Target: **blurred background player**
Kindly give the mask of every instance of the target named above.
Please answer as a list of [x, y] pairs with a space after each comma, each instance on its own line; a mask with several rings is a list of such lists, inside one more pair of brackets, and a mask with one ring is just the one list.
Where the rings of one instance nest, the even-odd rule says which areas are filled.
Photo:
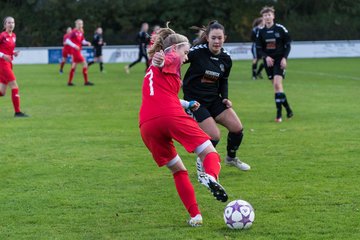
[[72, 50], [71, 46], [70, 46], [65, 43], [66, 41], [66, 39], [68, 39], [72, 30], [72, 28], [70, 27], [68, 27], [65, 34], [64, 34], [63, 38], [63, 42], [62, 57], [60, 64], [60, 69], [59, 71], [62, 75], [63, 71], [63, 68], [67, 60], [67, 58], [71, 56], [71, 52]]
[[28, 117], [28, 115], [20, 111], [20, 99], [19, 90], [14, 73], [12, 69], [13, 68], [12, 61], [14, 56], [18, 56], [19, 51], [14, 51], [16, 44], [16, 35], [13, 31], [15, 27], [15, 21], [13, 17], [8, 16], [4, 18], [3, 24], [4, 30], [0, 35], [0, 97], [5, 95], [8, 84], [11, 89], [12, 93], [11, 98], [12, 96], [12, 101], [15, 113], [14, 116], [17, 117]]
[[261, 72], [264, 67], [264, 65], [262, 61], [260, 64], [259, 69], [257, 69], [257, 65], [258, 61], [262, 58], [259, 56], [258, 55], [256, 45], [256, 37], [259, 30], [260, 29], [264, 27], [264, 25], [263, 18], [261, 17], [255, 19], [252, 26], [253, 26], [252, 32], [251, 32], [252, 48], [251, 47], [253, 57], [252, 64], [252, 79], [255, 80], [258, 78], [262, 79], [262, 77]]
[[73, 48], [72, 51], [72, 61], [71, 70], [69, 75], [68, 86], [75, 86], [72, 82], [77, 64], [81, 63], [83, 67], [83, 71], [84, 83], [85, 86], [90, 86], [94, 85], [94, 84], [88, 81], [88, 68], [87, 63], [85, 59], [81, 53], [82, 45], [92, 46], [91, 45], [91, 43], [85, 40], [84, 35], [83, 24], [83, 20], [79, 19], [75, 21], [75, 27], [70, 34], [68, 39], [66, 39], [65, 43]]
[[256, 42], [257, 49], [260, 56], [264, 59], [265, 69], [269, 80], [272, 80], [275, 93], [275, 102], [277, 111], [275, 121], [278, 122], [282, 122], [282, 106], [284, 106], [287, 112], [287, 117], [289, 118], [293, 117], [293, 113], [285, 95], [282, 82], [285, 76], [285, 70], [287, 66], [287, 60], [291, 47], [291, 39], [287, 29], [283, 26], [274, 22], [275, 15], [275, 11], [273, 7], [264, 6], [260, 13], [264, 21], [265, 26], [261, 29], [259, 29]]
[[158, 31], [159, 33], [160, 27], [159, 25], [155, 25], [153, 28], [153, 30], [150, 36], [150, 41], [148, 47], [150, 49], [154, 43], [156, 39], [157, 35]]
[[102, 47], [106, 44], [103, 39], [103, 31], [101, 27], [98, 27], [95, 31], [93, 41], [92, 41], [94, 56], [94, 60], [88, 63], [88, 66], [90, 66], [96, 62], [99, 62], [100, 70], [100, 72], [103, 72], [103, 64]]
[[187, 108], [198, 108], [198, 103], [194, 104], [184, 101], [180, 102], [178, 96], [181, 86], [181, 76], [180, 72], [182, 63], [187, 60], [187, 56], [190, 45], [188, 39], [184, 36], [176, 33], [168, 27], [160, 29], [157, 39], [148, 53], [151, 59], [156, 51], [161, 55], [165, 61], [161, 68], [152, 65], [148, 68], [143, 82], [142, 93], [142, 102], [139, 115], [139, 123], [141, 135], [143, 140], [159, 167], [167, 166], [172, 173], [178, 193], [185, 207], [190, 215], [189, 225], [194, 226], [202, 226], [202, 216], [198, 207], [193, 186], [189, 178], [187, 169], [185, 167], [174, 146], [174, 139], [184, 146], [188, 152], [195, 152], [203, 162], [205, 172], [200, 176], [199, 181], [208, 188], [219, 201], [227, 201], [228, 197], [224, 189], [217, 181], [220, 171], [220, 157], [211, 143], [209, 136], [201, 130], [197, 123], [183, 111], [182, 105]]
[[141, 61], [143, 57], [145, 58], [146, 70], [149, 66], [149, 62], [147, 54], [147, 45], [149, 44], [150, 40], [150, 36], [148, 33], [149, 26], [148, 23], [144, 22], [143, 24], [142, 22], [141, 28], [138, 34], [137, 33], [137, 38], [136, 38], [139, 45], [139, 52], [138, 59], [133, 62], [129, 65], [126, 65], [125, 68], [125, 72], [129, 74], [130, 72], [130, 68], [134, 66], [136, 64]]
[[[183, 84], [184, 100], [192, 99], [197, 101], [201, 104], [199, 109], [193, 115], [201, 128], [209, 135], [215, 148], [220, 140], [220, 132], [217, 123], [223, 126], [228, 130], [227, 143], [227, 156], [225, 160], [226, 165], [234, 166], [241, 170], [245, 171], [250, 170], [250, 166], [236, 157], [236, 153], [242, 142], [243, 136], [243, 127], [241, 121], [232, 107], [232, 103], [228, 97], [228, 79], [232, 66], [232, 60], [229, 54], [222, 48], [226, 38], [224, 26], [216, 21], [212, 21], [204, 30], [196, 45], [191, 48], [188, 57], [189, 66], [183, 80]], [[201, 160], [197, 159], [197, 163], [198, 175], [202, 172]]]

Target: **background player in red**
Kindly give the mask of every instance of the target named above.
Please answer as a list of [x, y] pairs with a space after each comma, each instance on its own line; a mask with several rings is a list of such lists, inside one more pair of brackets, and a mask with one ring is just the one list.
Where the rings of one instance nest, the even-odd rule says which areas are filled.
[[86, 86], [90, 86], [94, 85], [94, 84], [88, 81], [88, 67], [87, 63], [85, 59], [81, 53], [82, 45], [92, 46], [91, 45], [91, 43], [85, 40], [83, 26], [83, 20], [79, 19], [75, 21], [75, 27], [70, 34], [69, 38], [65, 41], [66, 44], [71, 46], [73, 48], [72, 51], [72, 63], [71, 70], [69, 75], [68, 86], [75, 86], [72, 82], [77, 64], [81, 63], [83, 65], [83, 69], [84, 85]]
[[15, 76], [12, 69], [13, 65], [12, 64], [13, 56], [17, 56], [19, 52], [14, 51], [16, 43], [16, 36], [13, 31], [15, 27], [15, 21], [13, 17], [7, 16], [9, 17], [5, 17], [3, 22], [5, 31], [0, 34], [0, 97], [5, 96], [6, 92], [7, 84], [11, 88], [12, 94], [12, 100], [15, 112], [15, 117], [27, 117], [29, 116], [20, 111], [20, 98], [19, 91]]
[[63, 39], [63, 46], [64, 44], [62, 51], [62, 59], [60, 63], [60, 69], [59, 71], [62, 75], [63, 71], [63, 68], [66, 62], [67, 58], [71, 56], [71, 52], [72, 50], [71, 46], [67, 45], [66, 43], [66, 39], [68, 39], [72, 30], [71, 26], [70, 28], [69, 26], [66, 31], [66, 34], [64, 34]]
[[[184, 36], [176, 33], [169, 28], [163, 28], [159, 30], [157, 39], [149, 52], [150, 59], [156, 52], [166, 58], [162, 67], [150, 66], [145, 74], [142, 90], [142, 102], [139, 115], [140, 130], [143, 141], [152, 154], [154, 159], [159, 166], [167, 166], [172, 173], [178, 193], [185, 207], [188, 211], [191, 217], [188, 223], [192, 226], [198, 226], [202, 225], [202, 217], [198, 207], [193, 186], [190, 181], [187, 170], [185, 167], [174, 146], [173, 140], [178, 141], [189, 152], [195, 152], [203, 161], [205, 172], [199, 180], [202, 184], [206, 186], [219, 201], [227, 201], [228, 197], [224, 189], [217, 181], [220, 171], [220, 157], [211, 143], [209, 136], [203, 132], [195, 121], [185, 113], [179, 100], [178, 95], [181, 85], [181, 81], [180, 70], [182, 63], [186, 61], [190, 45], [188, 39]], [[160, 51], [164, 50], [165, 54]]]
[[159, 32], [160, 28], [160, 26], [159, 25], [155, 25], [153, 28], [153, 30], [150, 36], [150, 41], [148, 47], [150, 49], [156, 40], [157, 33]]

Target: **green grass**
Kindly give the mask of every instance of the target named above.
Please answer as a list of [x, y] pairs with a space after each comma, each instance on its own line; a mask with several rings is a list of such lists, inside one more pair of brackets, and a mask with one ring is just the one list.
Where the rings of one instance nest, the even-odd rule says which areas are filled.
[[[0, 101], [0, 239], [233, 239], [360, 239], [360, 180], [359, 176], [360, 136], [360, 59], [322, 59], [290, 60], [284, 87], [295, 114], [294, 119], [277, 125], [274, 121], [275, 113], [274, 94], [269, 80], [250, 81], [251, 61], [234, 62], [230, 83], [230, 96], [235, 108], [245, 127], [245, 138], [239, 152], [241, 158], [252, 166], [251, 172], [241, 172], [234, 168], [222, 166], [221, 183], [226, 187], [231, 199], [243, 199], [249, 201], [255, 209], [256, 217], [253, 227], [246, 231], [234, 231], [226, 228], [221, 215], [226, 204], [215, 201], [206, 189], [197, 183], [193, 155], [187, 153], [179, 145], [178, 150], [188, 168], [204, 218], [204, 226], [200, 228], [189, 228], [185, 222], [188, 216], [177, 195], [171, 174], [166, 168], [158, 168], [140, 138], [137, 122], [144, 66], [140, 64], [135, 66], [130, 75], [124, 75], [122, 64], [105, 64], [107, 74], [100, 74], [96, 65], [89, 70], [89, 78], [97, 85], [84, 88], [80, 68], [76, 74], [74, 82], [76, 86], [71, 88], [66, 86], [67, 74], [59, 75], [57, 65], [15, 65], [14, 69], [19, 83], [23, 111], [31, 115], [29, 119], [14, 119], [9, 91]], [[221, 157], [225, 155], [226, 131], [221, 127], [223, 137], [218, 147]]]

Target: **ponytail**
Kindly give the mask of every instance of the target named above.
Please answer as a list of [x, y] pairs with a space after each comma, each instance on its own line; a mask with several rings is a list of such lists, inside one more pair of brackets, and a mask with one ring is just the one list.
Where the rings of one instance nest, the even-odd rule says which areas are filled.
[[160, 29], [156, 35], [156, 39], [154, 43], [148, 52], [150, 59], [157, 52], [161, 50], [165, 50], [175, 44], [180, 44], [184, 43], [185, 44], [189, 44], [188, 40], [184, 35], [178, 34], [168, 26], [170, 22], [167, 22], [165, 28], [160, 28]]

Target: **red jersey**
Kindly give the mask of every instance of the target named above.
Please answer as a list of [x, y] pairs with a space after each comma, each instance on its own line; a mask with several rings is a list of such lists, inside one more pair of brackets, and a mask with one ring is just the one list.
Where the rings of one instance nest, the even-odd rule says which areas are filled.
[[85, 34], [81, 31], [77, 29], [73, 29], [69, 35], [69, 39], [81, 49], [82, 47], [82, 43], [84, 39], [85, 41], [84, 35]]
[[13, 60], [13, 56], [16, 43], [16, 37], [15, 33], [12, 33], [11, 35], [7, 32], [5, 31], [0, 34], [0, 52], [1, 52], [7, 55], [10, 55]]
[[181, 86], [181, 77], [180, 73], [181, 61], [179, 56], [174, 52], [165, 55], [165, 64], [163, 68], [159, 68], [151, 65], [148, 69], [144, 78], [142, 89], [142, 103], [139, 115], [139, 121], [140, 125], [144, 122], [162, 116], [187, 116], [180, 103], [178, 96]]
[[70, 37], [71, 31], [70, 33], [66, 33], [63, 37], [63, 40], [64, 50], [68, 50], [67, 51], [73, 48], [69, 45], [65, 44], [65, 41]]

